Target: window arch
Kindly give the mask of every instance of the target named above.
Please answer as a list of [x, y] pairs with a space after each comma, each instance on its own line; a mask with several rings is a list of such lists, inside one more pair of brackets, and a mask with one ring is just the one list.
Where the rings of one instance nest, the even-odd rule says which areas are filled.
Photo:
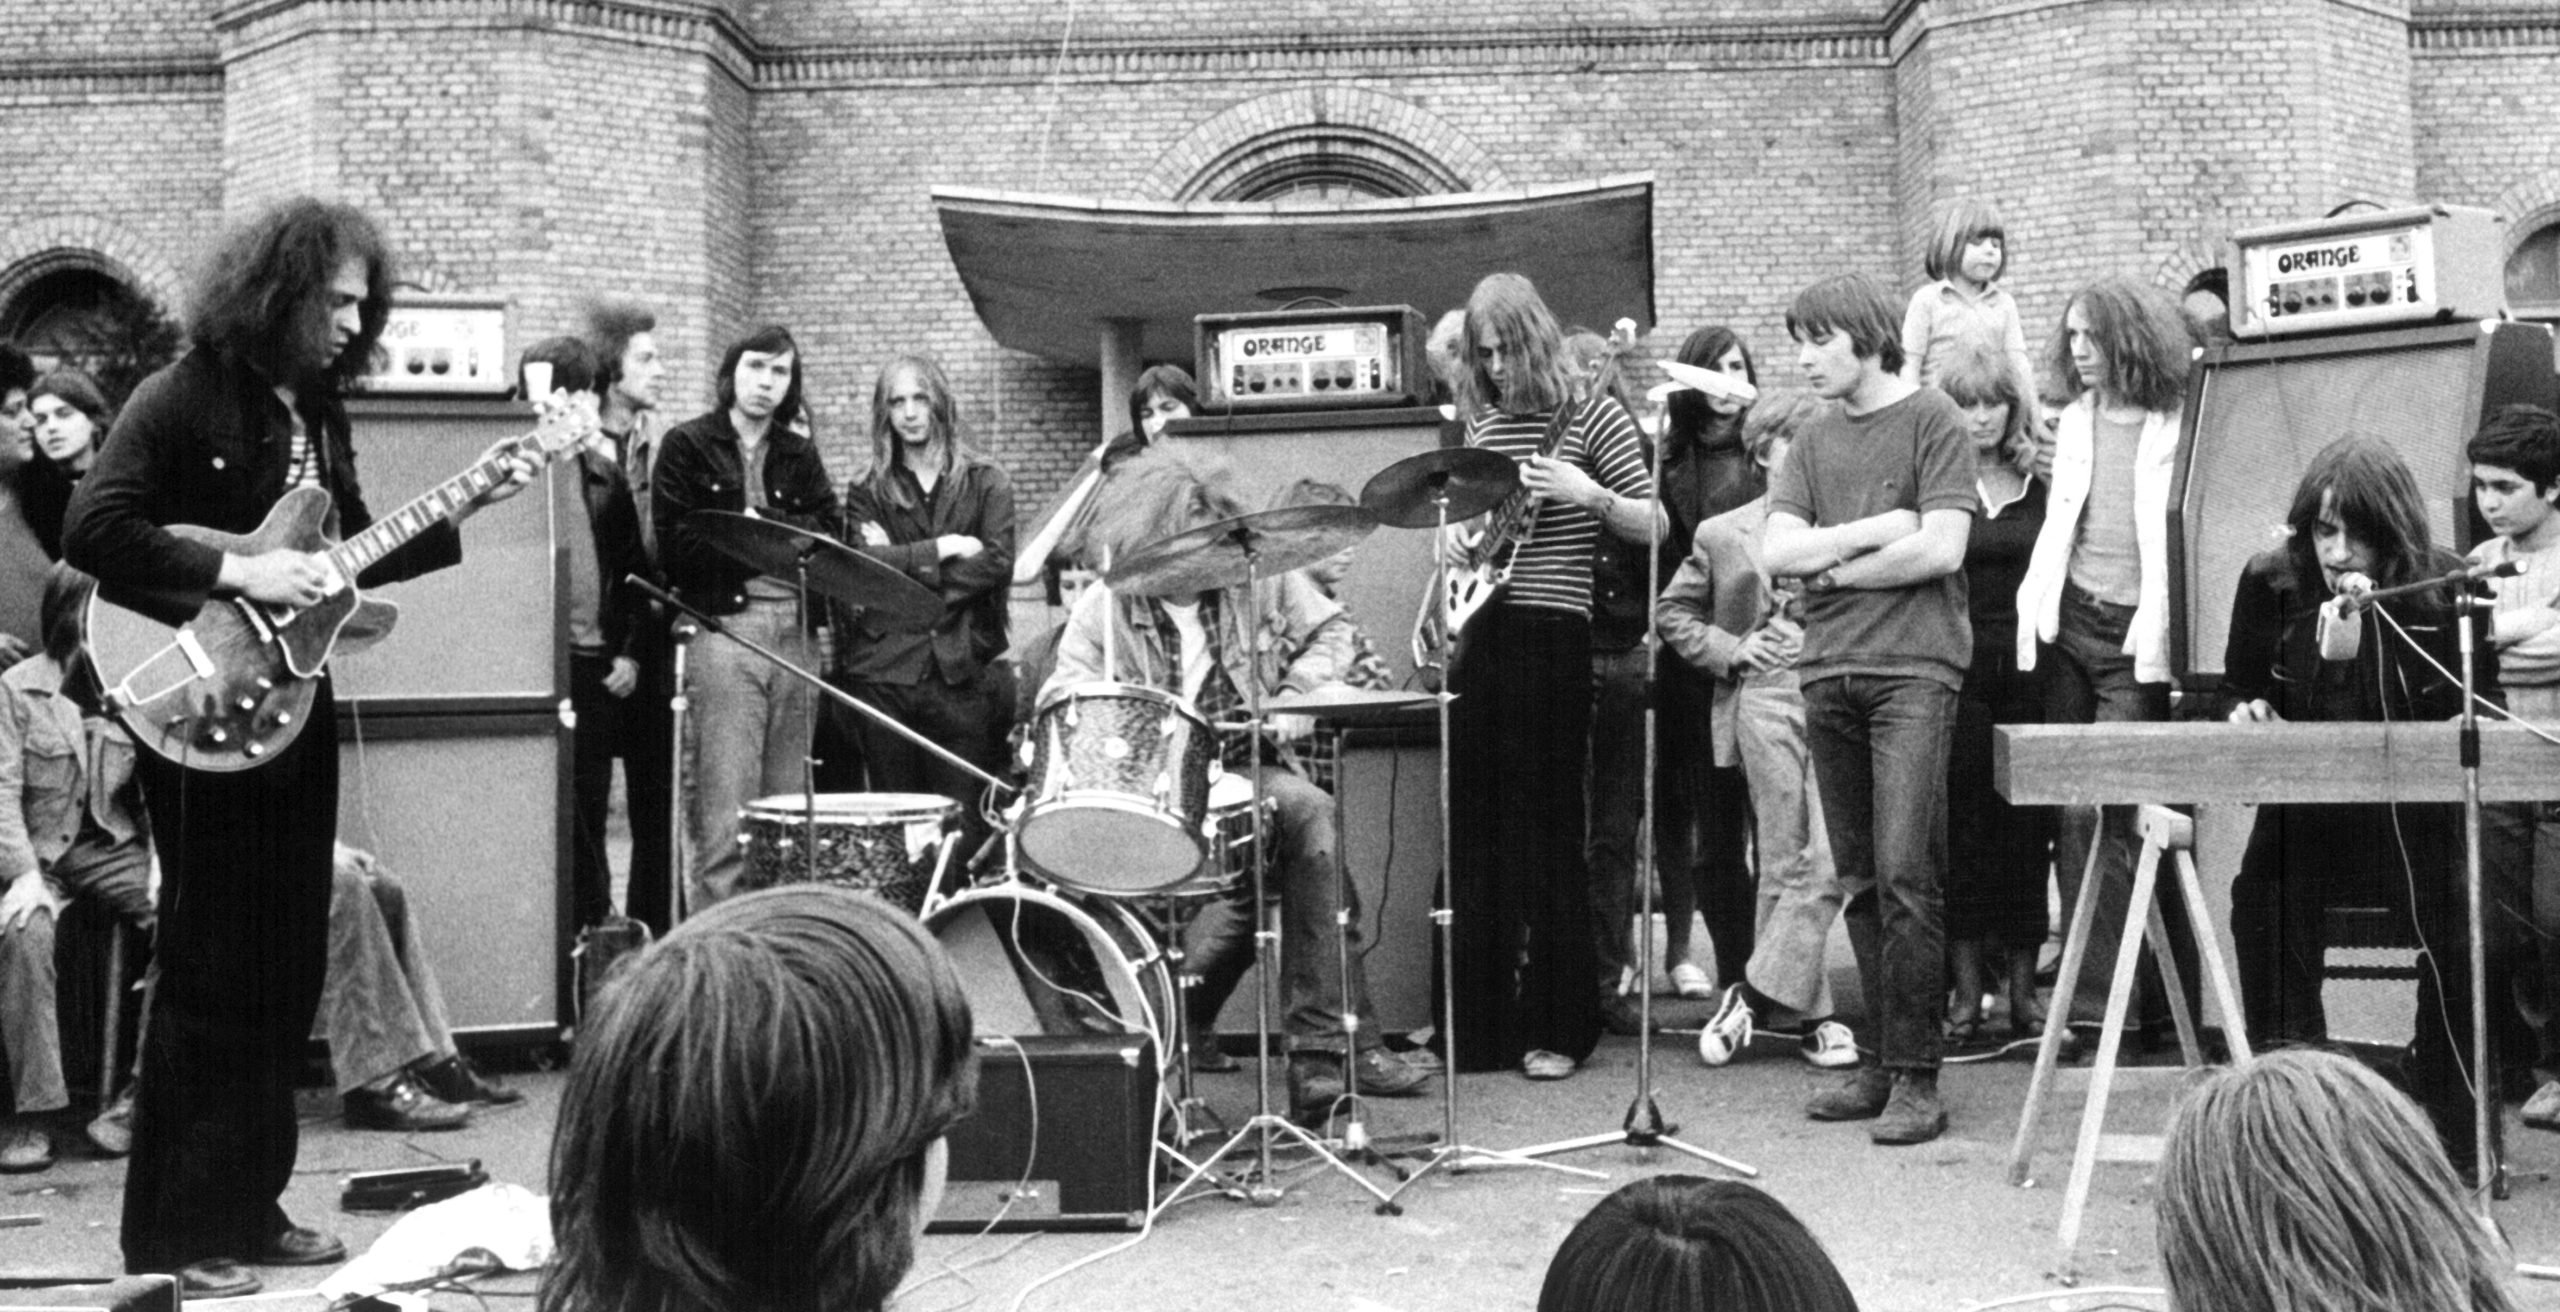
[[0, 274], [0, 339], [16, 343], [45, 368], [76, 367], [95, 376], [112, 402], [118, 402], [140, 378], [176, 357], [183, 335], [158, 300], [136, 282], [122, 265], [97, 251], [57, 247], [21, 261]]
[[1464, 183], [1436, 161], [1382, 133], [1335, 125], [1313, 125], [1277, 132], [1237, 145], [1193, 180], [1192, 196], [1210, 200], [1320, 206], [1367, 200], [1400, 198], [1465, 190]]
[[2522, 318], [2546, 321], [2560, 321], [2560, 216], [2546, 216], [2546, 221], [2512, 246], [2505, 263], [2505, 295], [2510, 311]]
[[1232, 104], [1201, 122], [1159, 156], [1134, 189], [1136, 195], [1176, 202], [1211, 201], [1317, 205], [1496, 189], [1510, 184], [1498, 161], [1465, 133], [1420, 103], [1357, 86], [1303, 85], [1267, 93]]

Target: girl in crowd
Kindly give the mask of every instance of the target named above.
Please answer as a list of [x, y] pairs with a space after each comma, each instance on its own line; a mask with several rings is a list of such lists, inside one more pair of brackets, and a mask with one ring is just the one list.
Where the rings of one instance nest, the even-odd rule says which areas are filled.
[[115, 416], [93, 378], [78, 369], [64, 368], [43, 376], [28, 393], [28, 404], [36, 423], [37, 458], [29, 464], [22, 480], [22, 501], [27, 521], [49, 557], [60, 558], [63, 519], [73, 490], [94, 462], [98, 447]]
[[[1623, 406], [1601, 395], [1578, 399], [1556, 321], [1528, 278], [1499, 272], [1482, 280], [1470, 296], [1463, 327], [1460, 413], [1467, 416], [1467, 442], [1519, 462], [1522, 498], [1497, 508], [1482, 525], [1454, 528], [1453, 533], [1505, 534], [1517, 548], [1508, 583], [1471, 618], [1464, 655], [1451, 674], [1452, 897], [1455, 911], [1452, 971], [1462, 1004], [1450, 1059], [1461, 1072], [1515, 1066], [1532, 1079], [1565, 1079], [1597, 1044], [1600, 1022], [1588, 881], [1564, 874], [1581, 869], [1585, 831], [1583, 785], [1591, 707], [1591, 556], [1603, 529], [1624, 541], [1648, 542], [1663, 529], [1637, 426]], [[1527, 497], [1544, 501], [1532, 517]]]
[[726, 1312], [819, 1307], [879, 1312], [912, 1264], [915, 1239], [937, 1208], [948, 1157], [944, 1136], [971, 1111], [976, 1093], [970, 1006], [950, 963], [930, 934], [907, 912], [838, 885], [796, 884], [742, 895], [696, 913], [617, 972], [583, 1030], [561, 1100], [551, 1159], [551, 1220], [558, 1247], [536, 1299], [542, 1312]]
[[1021, 549], [1011, 570], [1014, 584], [1029, 584], [1047, 572], [1070, 565], [1100, 569], [1100, 561], [1086, 558], [1082, 537], [1091, 520], [1095, 500], [1124, 459], [1156, 442], [1169, 420], [1193, 416], [1198, 404], [1196, 387], [1190, 374], [1178, 365], [1164, 364], [1147, 368], [1138, 378], [1129, 396], [1130, 427], [1096, 447], [1070, 481], [1066, 494], [1042, 514], [1038, 528]]
[[1785, 1205], [1761, 1190], [1743, 1183], [1675, 1174], [1650, 1177], [1627, 1184], [1598, 1203], [1568, 1234], [1550, 1264], [1537, 1303], [1538, 1312], [1853, 1312], [1859, 1304], [1820, 1242]]
[[2416, 1108], [2378, 1076], [2344, 1055], [2292, 1049], [2216, 1070], [2188, 1092], [2165, 1142], [2156, 1203], [2157, 1238], [2172, 1308], [2180, 1312], [2284, 1312], [2314, 1308], [2353, 1312], [2511, 1312], [2517, 1306], [2507, 1248], [2470, 1209]]
[[[1673, 989], [1684, 998], [1708, 998], [1741, 979], [1753, 938], [1755, 878], [1745, 852], [1750, 802], [1741, 766], [1717, 763], [1708, 735], [1713, 687], [1689, 662], [1666, 650], [1657, 666], [1657, 857], [1666, 927], [1665, 960]], [[1766, 489], [1765, 467], [1744, 449], [1745, 403], [1684, 388], [1668, 398], [1660, 493], [1669, 528], [1663, 569], [1666, 585], [1688, 551], [1700, 524], [1757, 499]], [[1757, 384], [1756, 370], [1745, 344], [1730, 327], [1711, 325], [1692, 331], [1679, 348], [1678, 361]], [[1702, 915], [1721, 979], [1713, 978], [1690, 957], [1691, 913]]]
[[[2005, 228], [1996, 209], [1982, 200], [1961, 200], [1945, 207], [1924, 261], [1925, 276], [1933, 280], [1914, 291], [1902, 327], [1905, 377], [1925, 385], [1939, 385], [1944, 366], [1962, 352], [1979, 349], [2004, 359], [2022, 380], [2034, 375], [2017, 303], [1997, 282], [2005, 273], [2008, 250]], [[2022, 397], [2031, 431], [2036, 418], [2032, 394]]]
[[2052, 819], [2046, 807], [2013, 807], [1998, 795], [1992, 783], [1993, 725], [2042, 721], [2042, 695], [2034, 673], [2021, 669], [2016, 655], [2017, 591], [2045, 519], [2047, 488], [2032, 472], [2038, 442], [2022, 377], [2003, 356], [1972, 345], [1944, 362], [1937, 384], [1964, 412], [1974, 431], [1981, 501], [1968, 542], [1965, 563], [1973, 641], [1973, 656], [1957, 706], [1956, 735], [1949, 754], [1949, 866], [1945, 889], [1954, 997], [1947, 1024], [1951, 1043], [1969, 1043], [1982, 1035], [1989, 962], [1998, 961], [2005, 971], [2012, 1037], [2041, 1033], [2043, 1015], [2035, 987], [2036, 953], [2048, 934], [2044, 881], [2051, 861]]
[[[2286, 518], [2289, 540], [2249, 560], [2234, 595], [2222, 684], [2233, 723], [2446, 720], [2461, 709], [2458, 643], [2450, 597], [2439, 589], [2352, 607], [2342, 599], [2463, 568], [2463, 558], [2433, 546], [2416, 481], [2394, 450], [2379, 439], [2348, 436], [2323, 448], [2303, 475]], [[2332, 903], [2409, 910], [2422, 952], [2411, 1076], [2413, 1096], [2433, 1114], [2453, 1161], [2471, 1166], [2473, 1106], [2465, 1081], [2470, 1034], [2467, 954], [2454, 901], [2463, 863], [2459, 805], [2378, 803], [2261, 805], [2231, 892], [2232, 930], [2247, 1031], [2258, 1044], [2321, 1043], [2328, 1039], [2322, 1001], [2324, 908]], [[2498, 692], [2494, 647], [2484, 636], [2477, 644], [2476, 685], [2485, 696]]]
[[[2072, 396], [2056, 427], [2048, 511], [2016, 595], [2016, 668], [2042, 680], [2045, 721], [2056, 724], [2165, 720], [2169, 708], [2168, 603], [2168, 506], [2192, 341], [2179, 308], [2163, 291], [2114, 276], [2073, 295], [2046, 359], [2055, 383]], [[2134, 808], [2066, 808], [2059, 821], [2054, 859], [2066, 909], [2075, 905], [2092, 846], [2098, 846], [2099, 901], [2067, 1021], [2093, 1027], [2102, 1022], [2118, 939], [2147, 909], [2128, 909], [2135, 852]], [[2179, 900], [2160, 900], [2186, 967], [2191, 942]]]

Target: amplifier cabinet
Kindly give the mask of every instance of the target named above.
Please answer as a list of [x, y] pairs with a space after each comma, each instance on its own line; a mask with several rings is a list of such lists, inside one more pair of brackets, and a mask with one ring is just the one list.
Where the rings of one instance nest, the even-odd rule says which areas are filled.
[[979, 1036], [977, 1108], [949, 1133], [949, 1182], [929, 1232], [1138, 1229], [1152, 1208], [1159, 1077], [1153, 1042], [1130, 1034], [1001, 1037]]

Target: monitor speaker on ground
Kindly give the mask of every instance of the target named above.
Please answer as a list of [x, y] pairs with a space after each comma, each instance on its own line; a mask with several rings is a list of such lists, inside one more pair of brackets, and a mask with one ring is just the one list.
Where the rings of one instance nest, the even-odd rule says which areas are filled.
[[2219, 347], [2203, 353], [2190, 384], [2171, 503], [2171, 638], [2174, 673], [2190, 689], [2220, 679], [2236, 581], [2246, 560], [2276, 543], [2294, 490], [2314, 455], [2334, 440], [2352, 434], [2387, 441], [2409, 465], [2427, 502], [2430, 531], [2446, 548], [2466, 549], [2479, 531], [2469, 508], [2465, 444], [2485, 417], [2514, 402], [2553, 407], [2560, 398], [2551, 330], [2542, 324], [2491, 321]]
[[943, 1200], [928, 1229], [934, 1232], [1137, 1229], [1153, 1206], [1153, 1159], [1159, 1079], [1153, 1043], [1140, 1034], [980, 1036], [976, 1108], [948, 1134], [949, 1166]]

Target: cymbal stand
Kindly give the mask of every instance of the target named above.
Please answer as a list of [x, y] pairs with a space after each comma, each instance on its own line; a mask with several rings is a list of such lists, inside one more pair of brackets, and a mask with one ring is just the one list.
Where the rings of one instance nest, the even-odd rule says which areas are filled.
[[[1643, 640], [1643, 802], [1639, 822], [1637, 882], [1640, 890], [1636, 961], [1639, 1001], [1637, 1084], [1621, 1128], [1519, 1149], [1523, 1156], [1540, 1157], [1618, 1144], [1646, 1153], [1663, 1146], [1746, 1177], [1758, 1177], [1757, 1168], [1673, 1137], [1679, 1127], [1665, 1123], [1653, 1091], [1653, 1054], [1652, 997], [1654, 890], [1659, 856], [1656, 823], [1657, 794], [1660, 629], [1649, 602]], [[1661, 556], [1667, 513], [1657, 508], [1648, 537], [1648, 599], [1660, 597]], [[1658, 498], [1662, 488], [1662, 463], [1668, 432], [1653, 443], [1652, 479]]]
[[667, 808], [669, 885], [666, 912], [669, 929], [687, 917], [687, 857], [684, 794], [685, 771], [684, 726], [691, 706], [685, 683], [688, 648], [700, 629], [692, 620], [677, 616], [668, 625], [673, 685], [670, 700], [670, 750], [669, 799]]
[[[1166, 966], [1175, 986], [1175, 1006], [1181, 1014], [1166, 1021], [1172, 1037], [1172, 1059], [1177, 1072], [1173, 1117], [1176, 1146], [1186, 1146], [1197, 1138], [1227, 1131], [1225, 1126], [1197, 1093], [1191, 1058], [1190, 1002], [1199, 980], [1185, 973], [1186, 952], [1181, 943], [1185, 919], [1178, 899], [1168, 894], [1155, 899], [1156, 927], [1164, 938]], [[1193, 1128], [1195, 1120], [1218, 1123], [1218, 1131]], [[1176, 1153], [1167, 1153], [1180, 1163], [1193, 1165]]]
[[[1279, 933], [1274, 922], [1264, 916], [1267, 838], [1261, 790], [1262, 738], [1259, 557], [1250, 530], [1240, 526], [1235, 536], [1247, 563], [1243, 615], [1234, 617], [1246, 640], [1248, 677], [1244, 681], [1250, 734], [1252, 846], [1251, 872], [1257, 943], [1256, 996], [1257, 1034], [1256, 1113], [1217, 1150], [1195, 1165], [1157, 1206], [1167, 1208], [1251, 1138], [1257, 1159], [1243, 1186], [1221, 1190], [1260, 1207], [1276, 1206], [1286, 1191], [1274, 1182], [1273, 1155], [1275, 1137], [1287, 1135], [1375, 1198], [1383, 1212], [1397, 1212], [1391, 1195], [1328, 1149], [1325, 1141], [1273, 1110], [1271, 1071], [1272, 992], [1280, 968]], [[1356, 1087], [1356, 1069], [1345, 1054], [1346, 1090]], [[1117, 616], [1106, 614], [1105, 633], [1117, 624]]]
[[[1443, 1129], [1440, 1145], [1398, 1188], [1381, 1210], [1398, 1210], [1394, 1200], [1429, 1176], [1444, 1169], [1454, 1174], [1471, 1169], [1503, 1166], [1532, 1167], [1594, 1179], [1608, 1179], [1605, 1173], [1543, 1161], [1524, 1153], [1487, 1149], [1461, 1143], [1457, 1130], [1457, 1039], [1453, 928], [1454, 917], [1453, 840], [1450, 763], [1451, 747], [1451, 670], [1446, 661], [1434, 661], [1440, 676], [1435, 696], [1439, 739], [1438, 794], [1441, 852], [1439, 899], [1431, 917], [1437, 928], [1442, 1006], [1438, 1024], [1443, 1055]], [[1434, 562], [1432, 587], [1423, 604], [1427, 612], [1443, 605], [1447, 591], [1448, 473], [1438, 471], [1429, 476], [1436, 516], [1432, 553]]]

